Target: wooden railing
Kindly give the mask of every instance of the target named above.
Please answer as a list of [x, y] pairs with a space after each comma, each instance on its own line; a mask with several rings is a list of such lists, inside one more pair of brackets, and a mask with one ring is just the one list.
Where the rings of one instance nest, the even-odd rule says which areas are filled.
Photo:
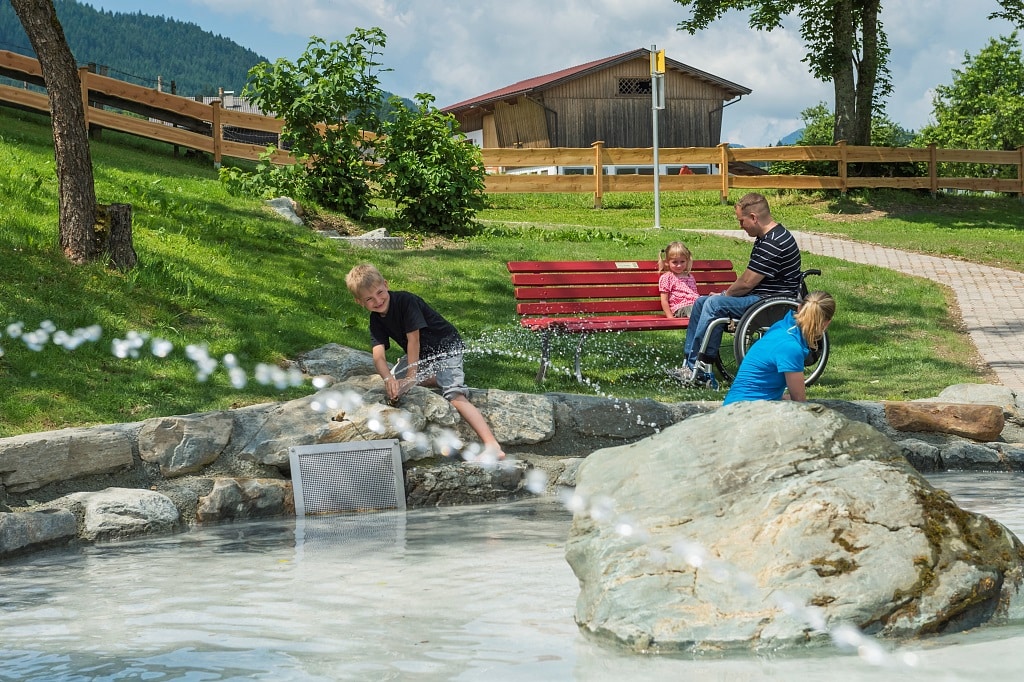
[[[257, 160], [266, 150], [267, 142], [249, 143], [232, 140], [232, 132], [244, 131], [257, 134], [275, 142], [283, 127], [283, 121], [277, 118], [225, 109], [218, 100], [206, 105], [189, 98], [162, 92], [90, 72], [87, 67], [80, 67], [79, 73], [87, 124], [91, 130], [108, 129], [156, 140], [211, 154], [215, 165], [220, 165], [223, 157]], [[0, 75], [34, 85], [44, 86], [39, 61], [16, 53], [0, 50]], [[0, 104], [49, 114], [49, 102], [46, 94], [0, 84]], [[287, 151], [278, 150], [271, 159], [275, 163], [286, 164], [296, 162]]]
[[[718, 191], [724, 202], [731, 189], [849, 190], [855, 188], [891, 188], [936, 191], [945, 189], [1024, 194], [1024, 147], [1009, 151], [920, 148], [894, 148], [840, 144], [832, 146], [791, 146], [739, 148], [724, 144], [708, 148], [659, 148], [659, 164], [718, 166], [720, 173], [704, 175], [659, 175], [660, 191]], [[106, 128], [208, 153], [219, 167], [223, 157], [257, 160], [268, 145], [231, 141], [232, 132], [245, 131], [264, 134], [275, 141], [283, 128], [282, 119], [224, 109], [218, 101], [207, 104], [89, 72], [85, 66], [79, 70], [89, 128]], [[593, 193], [596, 207], [606, 192], [653, 192], [653, 175], [605, 175], [605, 166], [653, 166], [653, 149], [608, 148], [596, 141], [590, 148], [490, 148], [481, 150], [485, 167], [489, 168], [485, 191], [492, 193], [537, 192]], [[742, 175], [720, 171], [735, 162], [750, 164], [779, 161], [835, 163], [836, 175]], [[0, 75], [41, 86], [43, 81], [37, 60], [0, 49]], [[0, 84], [0, 104], [49, 114], [49, 102], [45, 94]], [[881, 177], [850, 174], [851, 165], [909, 163], [926, 165], [927, 173], [916, 177]], [[984, 177], [950, 177], [939, 174], [941, 164], [976, 164], [1014, 167], [1016, 178]], [[508, 168], [589, 167], [591, 175], [508, 174]], [[287, 151], [277, 149], [270, 161], [281, 164], [296, 162]], [[134, 115], [107, 110], [108, 106]]]
[[[791, 189], [806, 190], [829, 189], [845, 192], [854, 188], [887, 188], [927, 190], [933, 193], [946, 189], [1024, 194], [1024, 147], [1011, 151], [940, 149], [933, 145], [923, 148], [898, 148], [848, 145], [842, 142], [834, 146], [793, 146], [738, 148], [724, 144], [711, 148], [659, 148], [659, 163], [665, 165], [717, 165], [721, 171], [735, 161], [750, 164], [776, 161], [831, 162], [836, 164], [836, 175], [742, 175], [725, 172], [705, 175], [659, 175], [659, 189], [665, 191], [718, 191], [723, 201], [731, 189]], [[567, 148], [482, 149], [484, 164], [493, 171], [486, 179], [486, 191], [496, 193], [527, 192], [592, 192], [598, 207], [605, 192], [653, 192], [653, 175], [605, 175], [602, 169], [607, 166], [653, 166], [653, 149], [614, 149], [597, 142], [590, 148]], [[939, 174], [940, 165], [951, 163], [1011, 166], [1016, 170], [1016, 178], [982, 177], [948, 177]], [[890, 164], [915, 163], [925, 165], [928, 174], [917, 177], [881, 177], [849, 174], [851, 164], [863, 169], [866, 164]], [[506, 174], [505, 170], [559, 166], [586, 167], [590, 174], [576, 175]]]

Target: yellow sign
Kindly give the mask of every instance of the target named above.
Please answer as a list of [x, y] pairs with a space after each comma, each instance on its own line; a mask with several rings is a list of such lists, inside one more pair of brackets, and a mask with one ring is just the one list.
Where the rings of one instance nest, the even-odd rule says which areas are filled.
[[656, 54], [656, 66], [655, 71], [658, 73], [665, 73], [665, 50], [659, 50]]

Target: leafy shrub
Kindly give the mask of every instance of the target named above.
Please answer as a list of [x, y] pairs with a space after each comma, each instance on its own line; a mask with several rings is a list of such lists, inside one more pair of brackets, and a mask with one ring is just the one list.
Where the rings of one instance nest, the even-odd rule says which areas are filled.
[[413, 111], [392, 100], [394, 106], [391, 119], [382, 125], [383, 137], [377, 141], [376, 154], [381, 164], [374, 174], [383, 197], [394, 201], [400, 216], [414, 230], [444, 233], [456, 232], [472, 224], [476, 214], [484, 205], [483, 189], [485, 173], [480, 152], [473, 144], [460, 135], [454, 117], [433, 107], [434, 98], [428, 94], [417, 94], [419, 110]]

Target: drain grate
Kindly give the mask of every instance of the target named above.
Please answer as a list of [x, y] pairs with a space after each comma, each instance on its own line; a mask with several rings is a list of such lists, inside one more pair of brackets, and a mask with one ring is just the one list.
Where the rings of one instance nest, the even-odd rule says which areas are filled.
[[404, 482], [399, 443], [397, 439], [289, 447], [289, 455], [296, 512], [297, 516], [344, 512], [406, 508]]

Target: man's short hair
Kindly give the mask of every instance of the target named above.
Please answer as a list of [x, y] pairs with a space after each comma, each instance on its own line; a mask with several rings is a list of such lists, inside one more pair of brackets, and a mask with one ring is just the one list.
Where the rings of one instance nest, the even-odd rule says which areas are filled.
[[748, 193], [739, 199], [735, 204], [741, 213], [753, 213], [759, 216], [770, 215], [770, 209], [766, 197], [758, 193]]
[[359, 298], [360, 293], [384, 283], [385, 279], [376, 267], [371, 264], [361, 264], [352, 268], [346, 276], [346, 285], [353, 297]]

